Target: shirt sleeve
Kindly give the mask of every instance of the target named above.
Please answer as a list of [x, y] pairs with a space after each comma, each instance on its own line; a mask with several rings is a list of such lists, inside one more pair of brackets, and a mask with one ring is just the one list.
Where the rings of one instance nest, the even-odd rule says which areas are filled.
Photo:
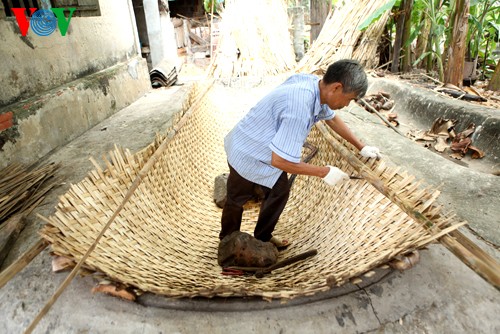
[[291, 115], [286, 115], [282, 120], [277, 132], [271, 142], [269, 146], [272, 151], [284, 159], [294, 163], [300, 163], [303, 144], [309, 132], [308, 125], [308, 121], [306, 118], [302, 118]]
[[329, 120], [334, 118], [335, 116], [335, 111], [331, 109], [325, 104], [326, 105], [322, 105], [322, 109], [318, 115], [318, 120]]

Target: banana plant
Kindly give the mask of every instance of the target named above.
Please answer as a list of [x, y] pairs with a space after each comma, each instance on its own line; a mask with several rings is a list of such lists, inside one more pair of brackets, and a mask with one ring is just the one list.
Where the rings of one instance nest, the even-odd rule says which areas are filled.
[[442, 59], [443, 50], [441, 47], [445, 40], [446, 22], [449, 16], [449, 1], [435, 0], [419, 0], [424, 6], [422, 7], [427, 9], [424, 14], [430, 22], [430, 32], [427, 44], [426, 52], [425, 52], [414, 62], [414, 66], [421, 62], [422, 60], [427, 59], [427, 70], [431, 71], [433, 62], [437, 62], [439, 78], [442, 82], [444, 78], [444, 71]]

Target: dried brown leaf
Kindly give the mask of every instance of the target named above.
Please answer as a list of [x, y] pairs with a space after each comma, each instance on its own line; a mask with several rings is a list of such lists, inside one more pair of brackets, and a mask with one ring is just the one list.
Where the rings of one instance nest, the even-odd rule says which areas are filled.
[[474, 146], [470, 145], [468, 149], [472, 151], [472, 156], [471, 154], [472, 159], [480, 159], [484, 157], [485, 156], [485, 152]]
[[449, 146], [449, 145], [444, 137], [438, 137], [434, 146], [434, 149], [439, 152], [444, 152]]
[[482, 91], [484, 94], [484, 89], [476, 89], [475, 87], [471, 86], [469, 87], [465, 87], [464, 90], [468, 92], [470, 94], [479, 96], [484, 98], [484, 96], [482, 96]]
[[100, 284], [95, 287], [91, 289], [93, 293], [99, 292], [104, 293], [131, 301], [135, 301], [136, 297], [134, 294], [129, 291], [125, 289], [117, 289], [117, 287], [113, 285], [109, 284]]
[[434, 122], [431, 128], [427, 133], [429, 134], [440, 135], [449, 137], [454, 138], [454, 132], [452, 132], [457, 122], [457, 120], [451, 119], [445, 119], [441, 117], [438, 117]]
[[464, 157], [459, 153], [453, 153], [449, 155], [451, 156], [449, 157], [459, 160], [460, 160]]
[[60, 256], [55, 256], [52, 260], [52, 271], [56, 273], [64, 271], [74, 267], [75, 266], [75, 262], [73, 260], [66, 257]]
[[455, 140], [452, 142], [450, 147], [453, 152], [459, 152], [463, 155], [466, 154], [468, 149], [472, 142], [471, 138], [468, 137], [456, 142]]
[[390, 121], [396, 120], [398, 116], [397, 113], [390, 113], [387, 115], [387, 119]]
[[382, 104], [381, 108], [385, 110], [390, 110], [394, 107], [394, 103], [395, 104], [393, 100], [390, 100], [386, 101], [386, 102]]
[[377, 93], [388, 99], [392, 98], [390, 97], [392, 96], [388, 93], [384, 91], [380, 91]]
[[463, 92], [463, 90], [456, 86], [452, 84], [448, 83], [443, 86], [444, 87], [450, 89], [457, 90], [455, 91]]

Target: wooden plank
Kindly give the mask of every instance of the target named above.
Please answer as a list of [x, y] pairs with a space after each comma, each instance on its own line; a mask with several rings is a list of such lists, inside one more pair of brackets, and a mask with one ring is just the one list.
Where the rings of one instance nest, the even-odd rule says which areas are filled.
[[328, 15], [332, 8], [332, 2], [327, 0], [311, 0], [310, 5], [310, 18], [311, 24], [310, 22], [311, 27], [310, 34], [310, 46], [314, 42], [320, 33], [321, 29], [322, 29]]
[[208, 42], [203, 39], [194, 33], [190, 31], [189, 30], [189, 35], [190, 39], [191, 39], [198, 44], [202, 46], [204, 46], [208, 45]]

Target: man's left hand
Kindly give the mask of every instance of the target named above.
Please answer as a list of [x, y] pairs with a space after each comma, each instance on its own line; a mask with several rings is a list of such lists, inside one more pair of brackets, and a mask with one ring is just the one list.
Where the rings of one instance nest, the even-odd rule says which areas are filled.
[[377, 160], [381, 159], [381, 156], [380, 151], [377, 147], [369, 146], [365, 146], [361, 149], [360, 153], [363, 157], [372, 158], [376, 158]]

